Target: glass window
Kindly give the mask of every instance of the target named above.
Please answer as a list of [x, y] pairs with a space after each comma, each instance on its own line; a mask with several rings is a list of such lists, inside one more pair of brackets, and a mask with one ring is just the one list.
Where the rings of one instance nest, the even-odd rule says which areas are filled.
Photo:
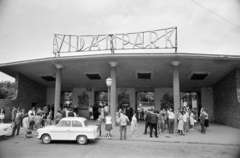
[[64, 121], [66, 120], [62, 121], [56, 126], [61, 127], [71, 127], [71, 121]]
[[72, 121], [72, 127], [82, 127], [82, 123], [78, 121]]

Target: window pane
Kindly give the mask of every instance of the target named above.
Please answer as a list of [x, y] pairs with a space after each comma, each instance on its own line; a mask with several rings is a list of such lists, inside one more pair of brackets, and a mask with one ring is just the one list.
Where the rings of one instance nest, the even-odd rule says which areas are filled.
[[61, 121], [58, 125], [58, 127], [71, 127], [71, 121]]
[[82, 126], [81, 122], [77, 121], [72, 121], [72, 127], [82, 127]]

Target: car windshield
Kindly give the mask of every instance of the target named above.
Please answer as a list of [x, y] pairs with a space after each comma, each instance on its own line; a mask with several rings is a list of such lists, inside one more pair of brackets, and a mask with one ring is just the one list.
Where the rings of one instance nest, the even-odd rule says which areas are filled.
[[88, 126], [88, 123], [86, 119], [84, 122], [85, 127], [86, 126]]

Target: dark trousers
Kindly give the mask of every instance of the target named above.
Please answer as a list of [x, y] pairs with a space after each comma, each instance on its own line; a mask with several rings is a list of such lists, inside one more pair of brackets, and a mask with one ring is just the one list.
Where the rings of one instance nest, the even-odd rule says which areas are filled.
[[43, 118], [41, 122], [42, 126], [43, 128], [45, 124], [44, 123], [44, 122]]
[[12, 136], [14, 136], [17, 129], [17, 135], [19, 135], [20, 128], [21, 124], [18, 124], [14, 123], [13, 132], [12, 131]]
[[150, 137], [152, 137], [152, 132], [154, 127], [154, 131], [156, 138], [157, 136], [157, 123], [151, 123], [150, 128]]
[[147, 128], [150, 127], [151, 127], [151, 122], [145, 122], [145, 129], [144, 133], [147, 134]]
[[203, 123], [201, 123], [201, 133], [204, 133], [205, 135], [205, 127]]
[[34, 121], [30, 121], [29, 127], [32, 131], [33, 129], [33, 127], [35, 123]]
[[120, 138], [122, 141], [122, 134], [124, 130], [124, 138], [126, 141], [126, 137], [127, 125], [124, 126], [120, 125]]
[[98, 126], [98, 128], [97, 128], [99, 132], [99, 136], [101, 136], [101, 124], [96, 126]]
[[168, 123], [169, 133], [172, 133], [173, 135], [174, 123], [174, 119], [168, 119]]

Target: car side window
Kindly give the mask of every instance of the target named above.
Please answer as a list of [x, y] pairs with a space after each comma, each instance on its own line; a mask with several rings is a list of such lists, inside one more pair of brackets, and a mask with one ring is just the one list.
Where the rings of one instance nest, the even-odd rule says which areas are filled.
[[72, 127], [82, 127], [82, 123], [78, 121], [72, 121]]
[[71, 121], [62, 121], [56, 126], [61, 127], [71, 127]]

